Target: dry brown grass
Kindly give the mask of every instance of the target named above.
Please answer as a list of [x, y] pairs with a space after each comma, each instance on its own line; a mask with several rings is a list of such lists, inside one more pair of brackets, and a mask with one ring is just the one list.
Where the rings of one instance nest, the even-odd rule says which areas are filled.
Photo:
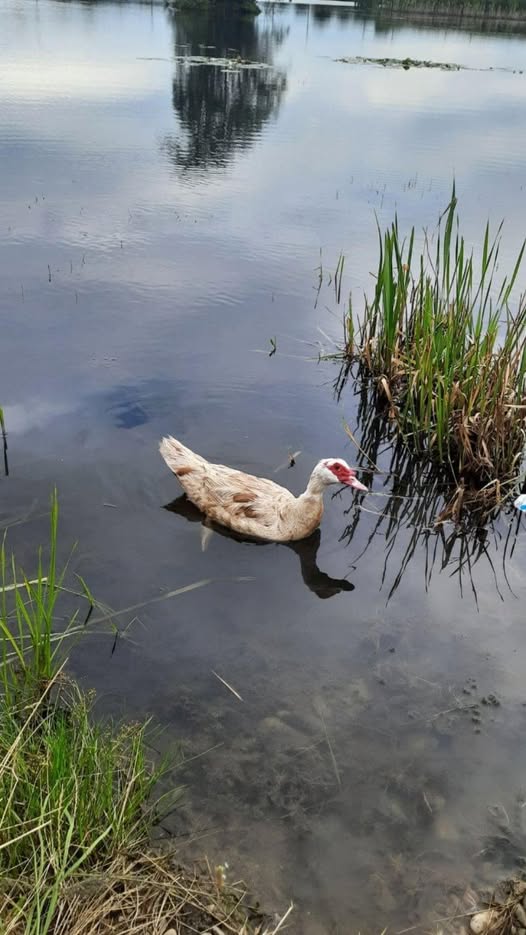
[[[209, 933], [213, 935], [274, 935], [285, 930], [290, 908], [280, 920], [274, 921], [250, 904], [245, 886], [240, 882], [227, 887], [222, 881], [222, 875], [208, 866], [180, 867], [173, 854], [146, 853], [118, 856], [106, 867], [71, 880], [62, 888], [51, 930], [52, 935], [170, 935], [189, 935], [193, 933]], [[9, 924], [10, 908], [24, 884], [4, 880], [0, 887], [0, 917], [5, 935], [21, 935], [25, 932], [24, 921]]]

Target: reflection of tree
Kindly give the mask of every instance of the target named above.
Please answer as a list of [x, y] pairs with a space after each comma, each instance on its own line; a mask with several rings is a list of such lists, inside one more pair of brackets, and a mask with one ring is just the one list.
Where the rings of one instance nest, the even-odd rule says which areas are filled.
[[[226, 165], [236, 150], [250, 146], [271, 114], [277, 110], [286, 87], [286, 75], [271, 66], [273, 49], [284, 39], [284, 29], [275, 26], [273, 20], [267, 28], [254, 19], [227, 9], [220, 8], [191, 13], [171, 14], [175, 32], [175, 50], [178, 57], [173, 85], [173, 104], [184, 132], [181, 136], [171, 135], [165, 140], [165, 147], [176, 164], [184, 169]], [[193, 64], [183, 61], [182, 57], [205, 55], [215, 59], [211, 64]], [[246, 67], [246, 63], [258, 63], [260, 67]]]

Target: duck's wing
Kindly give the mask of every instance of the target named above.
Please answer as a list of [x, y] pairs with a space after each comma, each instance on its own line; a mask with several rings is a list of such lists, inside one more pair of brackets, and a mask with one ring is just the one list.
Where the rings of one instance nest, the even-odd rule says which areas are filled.
[[222, 465], [208, 464], [206, 470], [188, 472], [181, 478], [181, 482], [191, 500], [204, 512], [214, 520], [244, 533], [257, 535], [258, 531], [275, 529], [285, 506], [294, 500], [293, 494], [269, 480], [244, 473]]

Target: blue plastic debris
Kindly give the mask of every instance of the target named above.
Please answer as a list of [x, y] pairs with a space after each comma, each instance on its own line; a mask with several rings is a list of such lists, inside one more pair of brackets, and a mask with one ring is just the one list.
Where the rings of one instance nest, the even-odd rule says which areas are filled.
[[514, 501], [514, 506], [519, 510], [526, 513], [526, 494], [522, 494]]

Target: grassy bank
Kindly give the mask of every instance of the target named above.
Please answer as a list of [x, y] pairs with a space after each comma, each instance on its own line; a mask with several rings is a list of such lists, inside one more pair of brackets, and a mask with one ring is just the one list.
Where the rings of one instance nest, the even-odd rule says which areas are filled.
[[379, 258], [374, 295], [366, 299], [363, 315], [357, 316], [350, 305], [345, 320], [345, 344], [343, 355], [350, 368], [357, 363], [359, 377], [372, 380], [376, 402], [383, 403], [385, 414], [412, 452], [431, 460], [447, 473], [459, 496], [495, 504], [515, 487], [524, 455], [526, 404], [526, 306], [521, 299], [513, 312], [509, 304], [523, 258], [524, 244], [510, 277], [496, 284], [500, 229], [492, 240], [488, 226], [484, 233], [481, 259], [478, 265], [459, 230], [455, 193], [441, 219], [433, 240], [427, 238], [422, 252], [416, 257], [414, 228], [406, 239], [401, 237], [396, 219], [389, 229], [379, 233]]
[[82, 692], [66, 672], [66, 648], [84, 631], [96, 602], [82, 579], [73, 589], [68, 582], [67, 565], [59, 570], [57, 558], [58, 507], [55, 495], [51, 509], [50, 540], [46, 558], [39, 551], [31, 576], [25, 575], [3, 542], [0, 552], [0, 878], [0, 932], [4, 935], [88, 935], [92, 933], [171, 932], [206, 931], [264, 933], [264, 917], [248, 907], [242, 887], [226, 888], [221, 870], [179, 867], [171, 848], [156, 853], [151, 846], [151, 831], [167, 809], [171, 809], [180, 791], [171, 784], [167, 794], [159, 796], [159, 781], [168, 782], [174, 763], [152, 756], [149, 743], [151, 724], [100, 724], [93, 716], [93, 697]]

